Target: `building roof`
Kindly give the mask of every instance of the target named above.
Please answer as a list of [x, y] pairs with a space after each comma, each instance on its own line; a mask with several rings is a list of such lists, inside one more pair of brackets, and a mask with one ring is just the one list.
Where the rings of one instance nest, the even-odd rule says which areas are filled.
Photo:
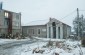
[[33, 21], [29, 23], [25, 24], [22, 24], [22, 26], [30, 26], [41, 25], [46, 25], [49, 21], [49, 19], [45, 19], [47, 20], [41, 20]]
[[21, 15], [21, 12], [15, 12], [3, 9], [1, 10], [13, 13], [20, 13]]
[[[26, 24], [22, 24], [22, 26], [37, 26], [37, 25], [46, 25], [50, 21], [50, 19], [45, 19], [45, 20], [37, 20], [37, 21], [32, 21], [32, 22]], [[68, 24], [62, 22], [64, 24], [68, 25], [70, 27]], [[60, 23], [61, 21], [58, 20]], [[54, 18], [55, 19], [55, 18]], [[57, 19], [56, 20], [57, 20]]]

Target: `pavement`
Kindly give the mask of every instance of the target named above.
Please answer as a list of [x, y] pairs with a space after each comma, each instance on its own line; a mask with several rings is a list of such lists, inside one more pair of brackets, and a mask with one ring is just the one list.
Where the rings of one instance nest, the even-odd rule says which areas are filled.
[[2, 49], [3, 47], [3, 49], [7, 48], [11, 48], [17, 46], [19, 46], [25, 44], [29, 44], [33, 43], [37, 41], [37, 39], [29, 39], [31, 40], [27, 40], [21, 41], [23, 40], [9, 42], [7, 43], [0, 44], [0, 49]]
[[0, 47], [0, 55], [12, 55], [13, 51], [14, 53], [14, 48], [18, 48], [22, 46], [23, 45], [30, 44], [34, 43], [38, 41], [38, 39], [30, 39], [30, 40], [18, 41], [14, 41], [7, 43], [1, 44]]

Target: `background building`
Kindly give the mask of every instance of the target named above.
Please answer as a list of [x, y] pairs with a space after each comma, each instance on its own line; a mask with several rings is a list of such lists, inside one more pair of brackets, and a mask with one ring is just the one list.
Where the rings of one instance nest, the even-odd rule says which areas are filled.
[[69, 37], [69, 36], [71, 32], [71, 27], [70, 26], [66, 24], [61, 22], [58, 20], [54, 18], [51, 18], [47, 20], [43, 20], [35, 21], [31, 22], [26, 25], [23, 25], [22, 27], [22, 31], [23, 35], [28, 36], [34, 36], [37, 37], [35, 36], [39, 37], [52, 38], [62, 39], [65, 38]]
[[21, 33], [21, 13], [17, 13], [6, 10], [2, 9], [0, 9], [0, 34], [8, 34], [6, 35], [11, 34], [15, 35], [17, 33]]
[[6, 10], [0, 10], [0, 33], [3, 34], [14, 34], [22, 32], [21, 31], [21, 13], [17, 13]]

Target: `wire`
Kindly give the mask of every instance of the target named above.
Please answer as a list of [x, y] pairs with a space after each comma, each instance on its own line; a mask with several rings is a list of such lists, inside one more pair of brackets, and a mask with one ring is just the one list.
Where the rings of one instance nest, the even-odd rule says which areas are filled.
[[[70, 13], [64, 17], [59, 20], [61, 20], [69, 16], [75, 12], [77, 11], [75, 9], [74, 11]], [[78, 10], [81, 11], [85, 11], [85, 10]]]
[[78, 10], [81, 11], [85, 11], [85, 10]]
[[74, 11], [70, 13], [64, 17], [59, 20], [61, 20], [69, 16], [75, 12], [77, 11], [75, 9]]

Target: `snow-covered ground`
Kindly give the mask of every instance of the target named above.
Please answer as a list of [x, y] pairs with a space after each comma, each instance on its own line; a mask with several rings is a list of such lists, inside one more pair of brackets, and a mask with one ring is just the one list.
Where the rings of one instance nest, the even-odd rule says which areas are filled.
[[0, 45], [8, 43], [10, 43], [18, 41], [22, 41], [31, 40], [28, 38], [26, 39], [0, 39]]
[[67, 39], [64, 39], [60, 40], [62, 39], [57, 39], [45, 38], [33, 37], [36, 39], [38, 39], [44, 41], [50, 41], [48, 40], [55, 41], [65, 41]]
[[[39, 41], [31, 44], [25, 44], [25, 45], [22, 45], [18, 47], [15, 47], [13, 49], [12, 52], [10, 52], [10, 55], [54, 55], [55, 53], [58, 53], [59, 55], [79, 55], [82, 54], [85, 55], [85, 47], [81, 47], [81, 44], [80, 41], [66, 40], [65, 39], [64, 40], [60, 40], [60, 39], [51, 39], [52, 41], [62, 41], [64, 45], [65, 44], [65, 46], [61, 48], [61, 47], [54, 47], [54, 46], [53, 47], [50, 46], [50, 47], [43, 47], [43, 46], [46, 46], [48, 42], [50, 39], [45, 39], [45, 38], [44, 39], [43, 38], [38, 38], [38, 39], [41, 39], [45, 41]], [[33, 50], [35, 50], [37, 48], [37, 52], [38, 50], [46, 50], [43, 53], [33, 53]], [[8, 53], [6, 51], [11, 51], [10, 49], [9, 50], [6, 50], [4, 51], [4, 55], [7, 55], [6, 53]], [[5, 41], [12, 41], [12, 40], [5, 40]], [[16, 40], [13, 40], [16, 41]], [[18, 41], [20, 41], [18, 40]], [[69, 47], [67, 48], [67, 47]], [[3, 40], [3, 39], [2, 39]], [[64, 41], [64, 42], [63, 41]], [[3, 43], [3, 42], [2, 42]], [[8, 55], [9, 55], [9, 54]]]
[[[47, 44], [47, 42], [40, 42], [33, 44], [32, 43], [30, 47], [32, 49], [30, 51], [26, 50], [30, 48], [28, 46], [26, 46], [25, 48], [21, 48], [25, 50], [26, 51], [21, 51], [21, 55], [29, 55], [27, 54], [32, 55], [54, 55], [54, 53], [58, 53], [60, 55], [78, 55], [82, 54], [80, 51], [82, 50], [83, 54], [84, 55], [85, 55], [85, 48], [81, 47], [81, 50], [80, 49], [77, 45], [81, 42], [75, 41], [71, 41], [67, 40], [65, 43], [66, 45], [70, 45], [69, 46], [72, 50], [70, 52], [67, 50], [65, 50], [61, 48], [56, 47], [51, 49], [52, 48], [43, 48], [41, 47]], [[39, 53], [33, 53], [35, 54], [32, 53], [34, 48], [38, 48], [39, 46], [40, 49], [44, 49], [45, 51], [43, 54]], [[76, 48], [73, 47], [76, 46]], [[57, 40], [56, 39], [56, 41], [57, 41]], [[22, 45], [22, 47], [23, 47], [23, 46]]]

